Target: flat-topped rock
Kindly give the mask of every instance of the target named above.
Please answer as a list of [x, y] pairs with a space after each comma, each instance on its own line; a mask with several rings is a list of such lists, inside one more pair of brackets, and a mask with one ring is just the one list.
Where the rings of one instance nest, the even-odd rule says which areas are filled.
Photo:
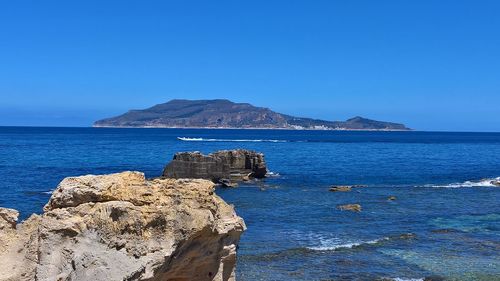
[[245, 226], [243, 220], [235, 214], [233, 207], [214, 194], [214, 183], [200, 179], [160, 179], [146, 180], [143, 174], [135, 171], [107, 175], [74, 177], [63, 179], [46, 205], [42, 215], [34, 215], [16, 226], [17, 211], [0, 208], [0, 223], [5, 228], [0, 230], [0, 280], [37, 280], [41, 281], [64, 280], [82, 281], [87, 280], [212, 280], [223, 281], [234, 280], [237, 244]]
[[351, 191], [352, 187], [350, 186], [331, 186], [329, 189], [329, 191], [334, 192], [347, 192]]
[[337, 208], [338, 209], [342, 211], [346, 211], [361, 212], [362, 208], [361, 205], [357, 204], [347, 204], [343, 205], [338, 205]]
[[239, 149], [241, 150], [229, 150], [219, 151], [206, 155], [199, 152], [181, 152], [174, 155], [173, 159], [165, 168], [163, 172], [163, 176], [169, 178], [196, 178], [207, 179], [217, 183], [223, 181], [227, 183], [227, 181], [241, 181], [253, 178], [264, 178], [267, 173], [267, 169], [263, 154], [253, 151]]

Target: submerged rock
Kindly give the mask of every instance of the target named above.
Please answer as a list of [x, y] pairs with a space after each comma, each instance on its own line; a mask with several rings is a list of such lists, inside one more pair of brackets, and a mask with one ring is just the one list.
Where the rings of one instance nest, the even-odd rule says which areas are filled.
[[500, 187], [500, 179], [494, 179], [496, 180], [492, 180], [490, 183], [493, 185]]
[[416, 234], [412, 233], [406, 233], [399, 235], [399, 238], [402, 239], [415, 239], [417, 237]]
[[243, 220], [235, 214], [234, 209], [214, 193], [214, 184], [209, 181], [198, 179], [162, 179], [146, 180], [143, 173], [136, 172], [125, 172], [111, 175], [73, 177], [64, 179], [59, 185], [45, 207], [43, 215], [34, 215], [12, 228], [12, 224], [17, 218], [17, 212], [6, 209], [0, 209], [0, 258], [0, 280], [74, 280], [215, 280], [219, 281], [234, 280], [237, 244], [245, 226]]
[[361, 188], [368, 187], [365, 185], [332, 185], [331, 187], [330, 185], [329, 191], [336, 192], [346, 192], [350, 191], [354, 188]]
[[234, 181], [246, 181], [252, 178], [265, 178], [267, 169], [263, 154], [252, 151], [239, 149], [241, 150], [228, 150], [220, 151], [206, 155], [199, 152], [183, 152], [175, 154], [173, 159], [165, 168], [163, 172], [163, 176], [169, 178], [196, 178], [207, 179], [217, 183], [223, 179]]
[[351, 186], [331, 186], [329, 189], [329, 191], [334, 192], [347, 192], [351, 191]]
[[391, 281], [408, 280], [415, 280], [432, 281], [442, 281], [447, 280], [444, 278], [439, 276], [431, 275], [433, 276], [429, 276], [422, 279], [408, 279], [396, 278], [384, 277], [375, 279], [375, 281]]
[[346, 211], [360, 212], [362, 209], [361, 205], [357, 204], [347, 204], [345, 205], [338, 205], [337, 207], [339, 210]]
[[456, 230], [447, 228], [443, 228], [445, 229], [437, 229], [431, 230], [432, 233], [441, 234], [445, 234], [449, 233], [456, 232]]
[[428, 276], [423, 279], [423, 281], [444, 281], [447, 279], [441, 276], [435, 275], [430, 275], [432, 276]]
[[221, 186], [229, 188], [233, 188], [238, 187], [238, 184], [234, 182], [232, 182], [228, 179], [220, 179], [218, 182]]

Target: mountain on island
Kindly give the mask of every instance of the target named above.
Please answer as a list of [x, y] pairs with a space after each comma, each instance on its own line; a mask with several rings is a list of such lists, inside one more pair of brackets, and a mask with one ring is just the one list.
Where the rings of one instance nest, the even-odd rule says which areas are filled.
[[168, 128], [237, 128], [250, 129], [259, 128], [290, 129], [365, 130], [411, 130], [402, 124], [372, 120], [360, 117], [356, 117], [343, 121], [330, 121], [308, 118], [296, 117], [275, 112], [267, 108], [257, 107], [247, 103], [235, 103], [225, 99], [207, 100], [186, 100], [176, 99], [165, 103], [156, 105], [150, 108], [141, 110], [132, 110], [124, 114], [114, 117], [96, 121], [93, 127], [145, 127]]

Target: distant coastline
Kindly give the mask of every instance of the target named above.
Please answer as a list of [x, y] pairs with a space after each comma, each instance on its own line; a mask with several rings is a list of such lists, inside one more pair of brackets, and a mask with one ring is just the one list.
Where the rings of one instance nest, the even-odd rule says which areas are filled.
[[263, 107], [257, 107], [247, 103], [235, 103], [228, 100], [171, 100], [171, 101], [141, 110], [131, 110], [121, 115], [96, 121], [92, 127], [125, 128], [170, 128], [217, 129], [275, 129], [298, 130], [331, 130], [338, 131], [342, 130], [359, 131], [407, 131], [412, 130], [403, 124], [369, 119], [357, 116], [344, 121], [333, 121], [293, 116], [279, 113]]
[[95, 124], [87, 128], [105, 128], [128, 129], [198, 129], [229, 130], [277, 130], [300, 131], [385, 131], [390, 132], [394, 131], [399, 132], [417, 132], [417, 130], [409, 129], [359, 129], [337, 128], [328, 128], [324, 129], [316, 128], [288, 128], [278, 127], [274, 128], [268, 127], [181, 127], [159, 126], [103, 126]]

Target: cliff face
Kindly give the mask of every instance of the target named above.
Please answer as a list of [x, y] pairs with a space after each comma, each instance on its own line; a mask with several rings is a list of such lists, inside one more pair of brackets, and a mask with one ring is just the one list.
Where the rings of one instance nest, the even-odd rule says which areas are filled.
[[140, 172], [124, 172], [117, 174], [66, 178], [59, 185], [45, 207], [43, 215], [34, 215], [21, 224], [16, 225], [17, 211], [0, 208], [0, 280], [158, 280], [215, 280], [220, 281], [233, 280], [236, 258], [236, 246], [245, 227], [243, 220], [235, 214], [234, 209], [214, 194], [213, 182], [199, 179], [182, 180], [170, 179], [146, 180]]
[[275, 112], [267, 108], [257, 107], [247, 103], [235, 103], [228, 100], [219, 100], [174, 100], [142, 110], [132, 110], [122, 115], [97, 121], [93, 123], [95, 127], [158, 127], [181, 128], [189, 127], [194, 128], [267, 128], [298, 129], [341, 129], [364, 130], [410, 130], [402, 124], [378, 121], [357, 117], [344, 121], [330, 121], [308, 118], [296, 117]]

